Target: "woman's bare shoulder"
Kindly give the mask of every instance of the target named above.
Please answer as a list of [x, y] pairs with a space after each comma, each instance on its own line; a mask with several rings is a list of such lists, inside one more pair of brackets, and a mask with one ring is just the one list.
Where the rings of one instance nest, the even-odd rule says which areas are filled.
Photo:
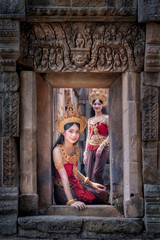
[[58, 146], [56, 146], [53, 150], [53, 156], [61, 156], [61, 152]]

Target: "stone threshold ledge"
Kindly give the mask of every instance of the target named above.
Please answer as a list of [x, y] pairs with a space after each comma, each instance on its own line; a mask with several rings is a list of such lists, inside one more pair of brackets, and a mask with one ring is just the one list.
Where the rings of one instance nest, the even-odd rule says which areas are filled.
[[68, 215], [79, 216], [87, 216], [104, 217], [116, 217], [121, 218], [119, 217], [124, 217], [114, 206], [108, 205], [87, 205], [85, 211], [80, 211], [76, 209], [73, 207], [69, 207], [65, 205], [53, 205], [47, 209], [44, 213], [46, 215], [60, 215], [64, 216]]
[[[60, 216], [57, 215], [53, 216], [42, 216], [22, 217], [18, 219], [18, 237], [32, 239], [40, 238], [41, 239], [101, 239], [123, 239], [127, 237], [127, 239], [138, 239], [136, 238], [132, 238], [140, 235], [144, 229], [143, 226], [143, 220], [135, 218], [112, 218], [90, 217], [68, 216]], [[114, 238], [117, 236], [119, 238]]]

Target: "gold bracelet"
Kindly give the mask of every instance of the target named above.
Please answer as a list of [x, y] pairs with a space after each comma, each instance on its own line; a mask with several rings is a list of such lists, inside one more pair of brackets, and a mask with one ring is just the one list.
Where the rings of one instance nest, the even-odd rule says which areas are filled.
[[69, 206], [74, 203], [77, 199], [73, 199], [69, 200], [66, 204], [68, 206]]
[[83, 156], [86, 157], [87, 155], [87, 151], [84, 151]]
[[85, 177], [84, 182], [84, 184], [87, 184], [89, 181], [89, 177]]
[[104, 149], [106, 146], [109, 146], [109, 142], [105, 139], [100, 145], [100, 147]]

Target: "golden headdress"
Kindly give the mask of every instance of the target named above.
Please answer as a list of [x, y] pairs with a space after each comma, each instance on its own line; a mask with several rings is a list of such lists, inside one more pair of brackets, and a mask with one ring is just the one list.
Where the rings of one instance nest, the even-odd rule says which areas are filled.
[[73, 104], [71, 102], [69, 94], [69, 92], [68, 90], [67, 97], [67, 105], [65, 109], [65, 111], [63, 107], [61, 107], [63, 114], [60, 114], [60, 113], [59, 109], [57, 112], [55, 124], [56, 129], [59, 134], [63, 134], [65, 130], [64, 129], [65, 124], [73, 122], [79, 123], [80, 125], [80, 131], [81, 135], [83, 133], [85, 128], [86, 128], [87, 123], [87, 119], [83, 116], [82, 117], [82, 112], [79, 106], [78, 111], [77, 109], [77, 103], [74, 107]]
[[92, 106], [93, 99], [94, 100], [99, 99], [103, 101], [103, 106], [107, 105], [108, 101], [108, 93], [106, 88], [93, 88], [89, 90], [89, 101]]

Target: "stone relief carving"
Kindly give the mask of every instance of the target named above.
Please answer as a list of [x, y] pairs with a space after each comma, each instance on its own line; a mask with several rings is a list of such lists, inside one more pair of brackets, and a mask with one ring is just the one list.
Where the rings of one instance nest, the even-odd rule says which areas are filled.
[[3, 136], [7, 136], [18, 137], [19, 135], [19, 94], [17, 93], [8, 92], [4, 94], [3, 101], [3, 116], [2, 114], [3, 121], [2, 119], [3, 123], [2, 122], [3, 129], [2, 127]]
[[15, 185], [15, 181], [16, 181], [15, 177], [16, 165], [15, 146], [15, 144], [14, 139], [10, 138], [3, 138], [3, 185], [7, 186], [11, 186]]
[[159, 119], [158, 108], [158, 88], [154, 87], [148, 87], [146, 86], [142, 88], [143, 98], [143, 103], [142, 120], [142, 124], [143, 128], [142, 133], [142, 139], [145, 141], [154, 140], [158, 140], [158, 123]]
[[19, 21], [15, 20], [7, 19], [0, 19], [0, 52], [1, 56], [0, 63], [1, 71], [8, 71], [12, 72], [16, 71], [16, 65], [17, 59], [19, 55], [19, 34], [20, 36], [19, 29]]
[[81, 71], [88, 72], [86, 71], [99, 72], [123, 72], [128, 69], [131, 71], [141, 71], [143, 66], [144, 44], [144, 33], [143, 29], [133, 24], [101, 24], [89, 23], [85, 24], [75, 23], [70, 24], [68, 23], [59, 24], [51, 23], [32, 23], [28, 24], [23, 24], [21, 31], [21, 55], [18, 62], [24, 65], [29, 66], [35, 69], [35, 71], [41, 72], [58, 71]]
[[0, 92], [6, 92], [8, 91], [13, 92], [18, 90], [19, 84], [19, 78], [17, 73], [16, 72], [12, 73], [4, 72], [0, 72], [0, 82], [1, 80], [0, 88]]

